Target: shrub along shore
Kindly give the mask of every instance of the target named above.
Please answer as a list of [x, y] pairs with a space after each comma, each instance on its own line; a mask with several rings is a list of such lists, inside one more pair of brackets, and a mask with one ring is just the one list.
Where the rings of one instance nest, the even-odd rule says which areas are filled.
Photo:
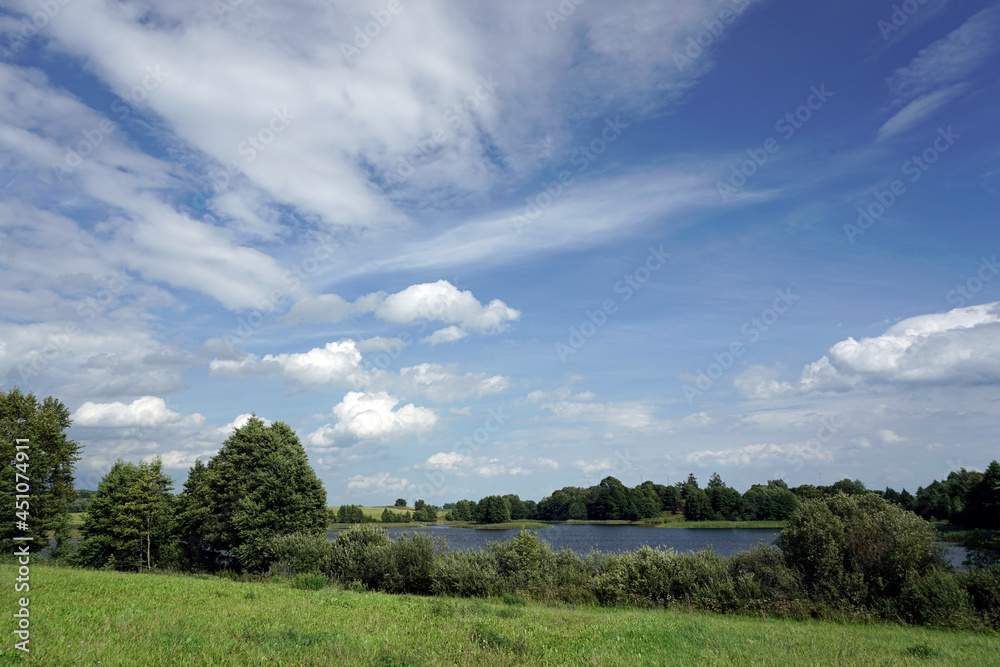
[[369, 524], [355, 525], [329, 541], [322, 536], [300, 534], [277, 537], [268, 544], [266, 556], [272, 575], [288, 577], [304, 587], [324, 587], [330, 583], [357, 590], [478, 598], [503, 597], [617, 607], [683, 607], [725, 613], [761, 614], [795, 618], [878, 619], [944, 627], [993, 630], [1000, 628], [1000, 566], [993, 564], [956, 572], [945, 564], [936, 531], [924, 520], [876, 496], [839, 496], [806, 502], [790, 519], [776, 546], [762, 545], [726, 558], [709, 550], [691, 553], [645, 547], [631, 553], [578, 555], [569, 549], [554, 550], [530, 530], [481, 550], [448, 551], [443, 540], [423, 534], [402, 534], [394, 543], [384, 530]]

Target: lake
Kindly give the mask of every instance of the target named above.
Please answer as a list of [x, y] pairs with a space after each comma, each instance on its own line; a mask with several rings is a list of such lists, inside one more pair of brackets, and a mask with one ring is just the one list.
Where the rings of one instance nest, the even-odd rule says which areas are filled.
[[[710, 547], [718, 554], [727, 556], [751, 548], [761, 541], [771, 545], [781, 531], [776, 529], [759, 529], [664, 528], [624, 525], [557, 524], [543, 529], [531, 529], [555, 549], [567, 547], [583, 557], [593, 549], [605, 553], [636, 550], [643, 546], [671, 548], [680, 552], [695, 551]], [[400, 533], [416, 532], [444, 538], [452, 550], [483, 549], [491, 542], [508, 539], [517, 535], [520, 530], [481, 530], [449, 527], [448, 524], [415, 528], [386, 528], [390, 538], [395, 539]], [[957, 567], [965, 557], [965, 549], [958, 545], [946, 544], [948, 561]], [[327, 538], [332, 539], [338, 534], [332, 531]]]

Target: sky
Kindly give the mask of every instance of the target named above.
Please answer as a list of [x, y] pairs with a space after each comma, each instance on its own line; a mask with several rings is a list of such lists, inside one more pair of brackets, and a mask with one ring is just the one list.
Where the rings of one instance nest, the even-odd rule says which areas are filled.
[[612, 474], [629, 486], [719, 474], [737, 490], [780, 477], [791, 486], [860, 478], [871, 488], [915, 489], [960, 468], [982, 469], [1000, 454], [1000, 233], [1000, 2], [945, 0], [636, 0], [444, 1], [7, 0], [0, 9], [0, 385], [61, 399], [72, 413], [70, 436], [83, 445], [76, 487], [93, 489], [114, 461], [161, 458], [178, 491], [195, 459], [207, 461], [250, 414], [292, 426], [327, 491], [328, 503], [390, 504], [398, 497], [437, 503], [509, 493], [536, 500], [563, 486], [589, 486]]

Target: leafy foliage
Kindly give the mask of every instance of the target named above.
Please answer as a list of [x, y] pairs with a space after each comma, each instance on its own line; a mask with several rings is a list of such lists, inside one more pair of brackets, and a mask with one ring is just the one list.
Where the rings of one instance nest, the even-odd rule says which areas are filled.
[[267, 427], [254, 415], [243, 427], [235, 430], [204, 469], [191, 472], [197, 478], [186, 501], [187, 520], [183, 522], [189, 532], [184, 536], [189, 546], [196, 548], [195, 561], [218, 564], [227, 562], [237, 569], [255, 570], [266, 569], [269, 564], [263, 547], [273, 536], [298, 532], [317, 535], [326, 531], [327, 521], [324, 488], [309, 465], [304, 449], [294, 432], [284, 423], [278, 421]]
[[157, 458], [153, 462], [136, 464], [118, 460], [101, 481], [91, 503], [87, 517], [81, 530], [83, 536], [72, 558], [73, 563], [81, 566], [125, 570], [149, 569], [165, 562], [172, 565], [175, 558], [173, 541], [174, 501], [171, 493], [172, 481], [162, 471], [162, 462]]
[[[12, 552], [14, 535], [33, 537], [32, 541], [23, 543], [33, 550], [39, 550], [48, 545], [48, 537], [51, 532], [57, 541], [54, 551], [56, 556], [65, 554], [69, 548], [69, 505], [76, 497], [74, 486], [74, 468], [80, 457], [79, 444], [67, 437], [65, 432], [71, 425], [68, 408], [51, 396], [39, 402], [33, 394], [24, 394], [17, 387], [9, 391], [0, 391], [0, 503], [8, 513], [15, 508], [15, 495], [29, 495], [27, 510], [27, 531], [16, 528], [14, 519], [0, 522], [0, 545], [5, 553]], [[27, 450], [17, 450], [16, 439], [28, 439]], [[23, 483], [26, 476], [29, 489], [26, 494], [17, 490], [17, 483]]]

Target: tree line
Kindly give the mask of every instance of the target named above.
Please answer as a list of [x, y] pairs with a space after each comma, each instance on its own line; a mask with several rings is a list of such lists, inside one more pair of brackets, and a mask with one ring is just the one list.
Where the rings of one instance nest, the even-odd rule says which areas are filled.
[[859, 480], [842, 479], [830, 485], [801, 485], [791, 488], [781, 479], [753, 485], [743, 493], [726, 484], [718, 473], [713, 473], [703, 489], [692, 472], [684, 480], [668, 486], [647, 480], [630, 489], [614, 476], [605, 477], [599, 484], [588, 487], [563, 487], [537, 502], [530, 500], [523, 501], [515, 494], [487, 496], [478, 501], [465, 499], [444, 505], [448, 521], [467, 521], [490, 524], [521, 520], [565, 521], [570, 520], [615, 520], [638, 521], [652, 519], [664, 513], [682, 514], [687, 521], [785, 521], [807, 500], [828, 498], [840, 495], [875, 495], [927, 519], [941, 519], [972, 528], [1000, 528], [1000, 463], [993, 461], [983, 473], [962, 469], [950, 473], [946, 479], [918, 489], [916, 495], [892, 489], [870, 490]]

